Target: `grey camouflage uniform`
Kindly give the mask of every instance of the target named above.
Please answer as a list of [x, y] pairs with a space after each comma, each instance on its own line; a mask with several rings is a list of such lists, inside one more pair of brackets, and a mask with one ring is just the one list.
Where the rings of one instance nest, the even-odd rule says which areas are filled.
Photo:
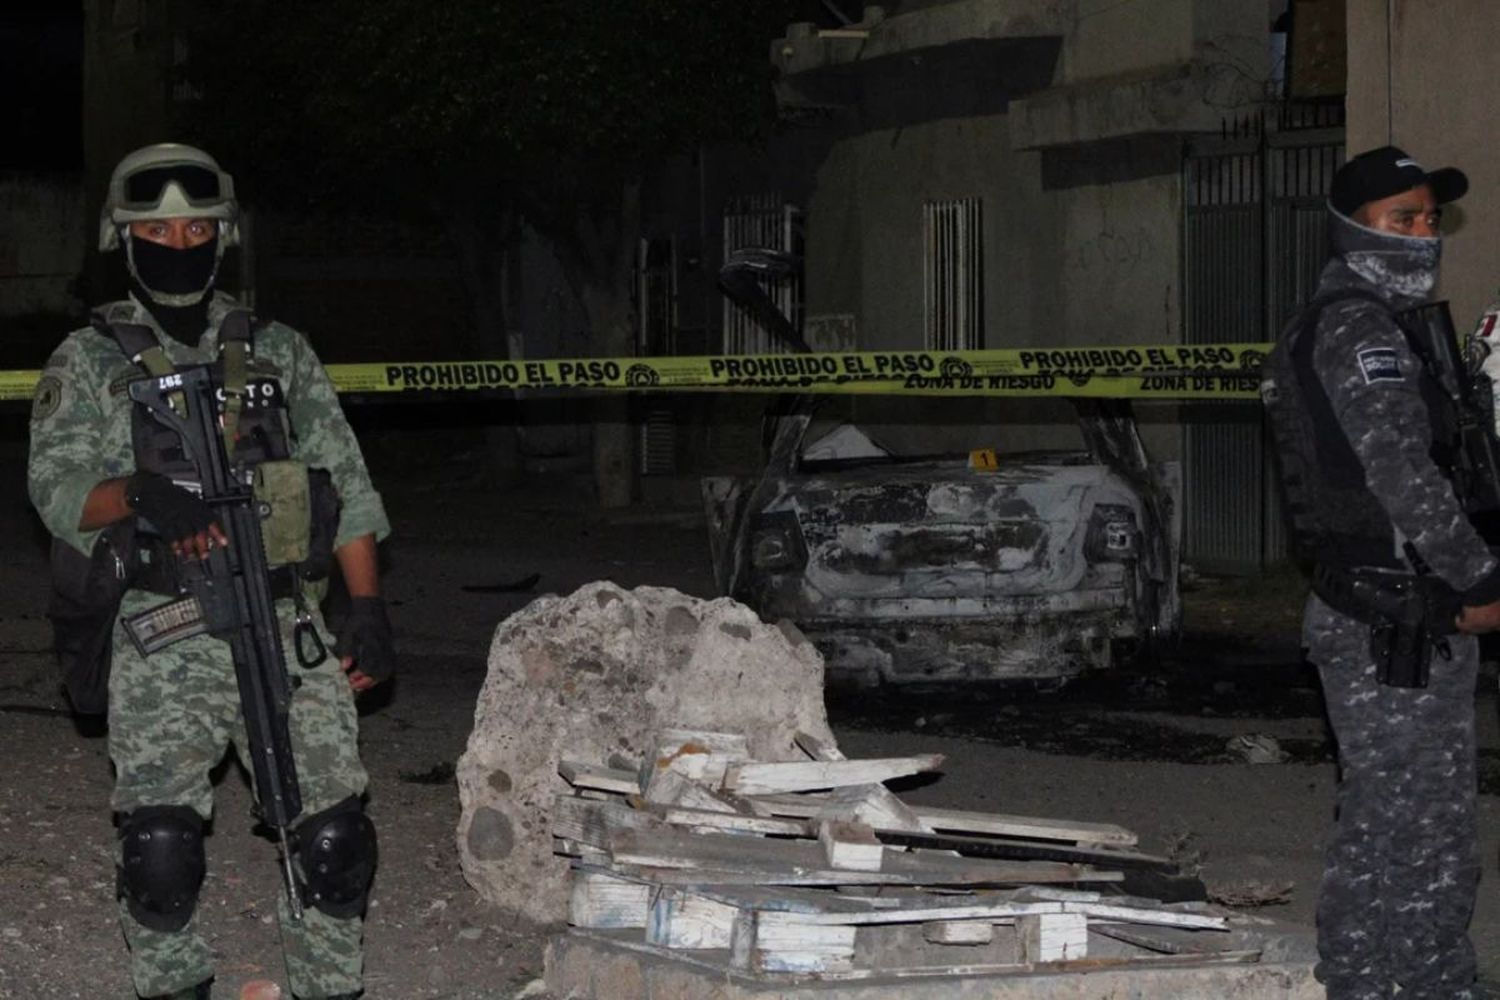
[[[1304, 640], [1310, 660], [1318, 667], [1337, 744], [1341, 771], [1335, 824], [1328, 845], [1318, 912], [1320, 975], [1331, 1000], [1374, 1000], [1392, 997], [1398, 983], [1402, 1000], [1461, 1000], [1472, 996], [1475, 958], [1467, 933], [1479, 871], [1476, 848], [1474, 702], [1477, 646], [1472, 636], [1449, 636], [1450, 660], [1434, 655], [1428, 688], [1406, 689], [1379, 685], [1369, 649], [1369, 628], [1311, 597], [1304, 616]], [[1496, 571], [1496, 561], [1469, 523], [1448, 481], [1429, 457], [1432, 422], [1418, 388], [1420, 365], [1392, 318], [1372, 302], [1352, 300], [1326, 308], [1317, 327], [1313, 363], [1339, 421], [1366, 473], [1367, 484], [1394, 525], [1393, 552], [1407, 539], [1435, 574], [1457, 590], [1466, 591]], [[1365, 252], [1371, 233], [1335, 215], [1335, 257], [1323, 272], [1318, 294], [1353, 288], [1380, 295], [1397, 310], [1417, 304], [1396, 259]], [[1393, 352], [1399, 373], [1378, 365], [1361, 366], [1362, 352]]]
[[[185, 640], [146, 659], [139, 655], [116, 623], [111, 681], [109, 751], [117, 776], [111, 805], [120, 814], [148, 805], [186, 805], [207, 820], [213, 811], [210, 772], [232, 742], [246, 760], [245, 732], [228, 644], [207, 636]], [[78, 528], [86, 496], [98, 482], [134, 472], [126, 382], [142, 374], [109, 338], [88, 327], [70, 335], [46, 362], [33, 404], [27, 486], [33, 503], [52, 534], [87, 554], [98, 535]], [[370, 533], [381, 539], [390, 532], [387, 518], [325, 371], [303, 335], [275, 322], [256, 332], [251, 374], [279, 380], [294, 430], [293, 459], [330, 470], [343, 506], [335, 546]], [[318, 669], [292, 668], [302, 681], [292, 700], [291, 733], [306, 816], [365, 791], [367, 776], [358, 756], [356, 715], [347, 678], [331, 654]], [[290, 986], [299, 997], [321, 997], [359, 990], [362, 976], [362, 919], [335, 920], [309, 907], [301, 924], [290, 921], [284, 898], [278, 907]], [[119, 915], [130, 947], [133, 984], [141, 996], [166, 994], [198, 983], [213, 974], [210, 949], [198, 930], [198, 915], [180, 933], [155, 932], [134, 922], [122, 902]], [[106, 307], [108, 320], [150, 325], [175, 365], [216, 360], [218, 323], [235, 302], [218, 294], [210, 304], [207, 329], [196, 351], [163, 334], [148, 311], [133, 299]], [[124, 596], [122, 616], [162, 603], [163, 596], [134, 589]], [[290, 645], [293, 601], [277, 601], [288, 664], [297, 663]], [[333, 643], [314, 609], [315, 623], [329, 648]]]

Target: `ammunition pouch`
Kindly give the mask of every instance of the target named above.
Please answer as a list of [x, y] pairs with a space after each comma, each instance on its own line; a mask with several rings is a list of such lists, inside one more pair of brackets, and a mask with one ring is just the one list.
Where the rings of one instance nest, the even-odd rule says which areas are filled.
[[321, 580], [330, 573], [333, 557], [333, 543], [337, 528], [339, 503], [330, 473], [323, 469], [311, 469], [294, 460], [260, 462], [254, 469], [253, 496], [261, 521], [261, 529], [267, 565], [272, 568], [295, 564], [302, 579]]
[[1319, 563], [1314, 569], [1311, 588], [1333, 610], [1370, 626], [1370, 651], [1381, 685], [1406, 688], [1422, 688], [1427, 686], [1433, 651], [1446, 659], [1452, 656], [1445, 637], [1457, 632], [1455, 619], [1461, 609], [1460, 595], [1435, 577], [1336, 569]]
[[54, 645], [68, 695], [75, 710], [82, 714], [103, 714], [107, 712], [114, 623], [124, 594], [133, 584], [139, 569], [134, 522], [128, 519], [102, 529], [90, 554], [86, 556], [65, 542], [54, 539], [51, 548], [51, 593], [46, 614], [53, 626]]

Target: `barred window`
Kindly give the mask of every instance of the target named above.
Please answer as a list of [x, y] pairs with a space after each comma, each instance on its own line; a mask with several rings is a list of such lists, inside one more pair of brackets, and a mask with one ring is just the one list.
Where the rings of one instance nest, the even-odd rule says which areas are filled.
[[[786, 203], [778, 193], [731, 199], [725, 206], [723, 221], [723, 254], [726, 261], [735, 250], [763, 249], [798, 255], [802, 252], [800, 211], [796, 206]], [[789, 349], [763, 327], [748, 311], [726, 297], [723, 304], [723, 350], [730, 354], [784, 353]], [[778, 309], [795, 328], [801, 329], [802, 281], [798, 274], [760, 280], [762, 285]]]
[[925, 237], [924, 288], [925, 348], [932, 350], [965, 350], [982, 349], [984, 345], [983, 314], [983, 251], [982, 202], [977, 198], [924, 202], [924, 233]]

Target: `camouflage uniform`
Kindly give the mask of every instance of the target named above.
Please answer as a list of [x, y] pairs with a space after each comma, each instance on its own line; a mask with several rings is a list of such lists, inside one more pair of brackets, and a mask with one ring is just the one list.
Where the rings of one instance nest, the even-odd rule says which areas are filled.
[[[1318, 667], [1339, 754], [1341, 778], [1318, 910], [1320, 976], [1331, 1000], [1391, 998], [1399, 984], [1401, 998], [1457, 1000], [1471, 996], [1476, 961], [1467, 933], [1478, 876], [1475, 809], [1476, 783], [1473, 704], [1478, 645], [1473, 637], [1449, 636], [1450, 659], [1434, 654], [1429, 686], [1415, 689], [1380, 685], [1370, 651], [1370, 629], [1311, 597], [1303, 621], [1308, 658]], [[1436, 575], [1462, 593], [1494, 574], [1498, 565], [1465, 516], [1450, 484], [1429, 456], [1432, 420], [1418, 389], [1421, 367], [1389, 313], [1370, 301], [1346, 300], [1324, 310], [1316, 330], [1313, 365], [1373, 492], [1393, 524], [1393, 553], [1407, 540]], [[1398, 310], [1413, 306], [1426, 292], [1412, 277], [1423, 261], [1404, 261], [1379, 240], [1391, 240], [1334, 215], [1335, 257], [1324, 270], [1318, 295], [1344, 290], [1374, 292]]]
[[[209, 772], [233, 742], [242, 759], [249, 759], [229, 645], [207, 635], [185, 640], [146, 659], [139, 655], [116, 623], [110, 688], [110, 756], [117, 774], [111, 806], [122, 814], [147, 805], [184, 805], [208, 819], [213, 809]], [[98, 482], [134, 472], [126, 382], [142, 374], [110, 338], [88, 327], [70, 335], [46, 363], [33, 405], [28, 475], [31, 499], [52, 534], [86, 553], [98, 534], [78, 529], [85, 498]], [[329, 468], [343, 505], [335, 546], [370, 533], [383, 539], [390, 527], [329, 379], [304, 336], [275, 322], [256, 332], [251, 374], [279, 380], [294, 430], [292, 457], [311, 467]], [[316, 669], [291, 668], [301, 682], [293, 697], [290, 727], [306, 816], [363, 793], [368, 778], [358, 756], [356, 714], [348, 681], [332, 654]], [[359, 990], [362, 976], [362, 919], [337, 920], [309, 907], [301, 923], [290, 921], [284, 898], [278, 907], [289, 982], [298, 997], [322, 997]], [[121, 902], [121, 921], [131, 949], [133, 985], [142, 996], [166, 995], [212, 976], [211, 951], [197, 930], [197, 915], [181, 932], [159, 932], [138, 925]], [[234, 300], [217, 294], [208, 309], [208, 327], [195, 350], [162, 333], [149, 311], [132, 299], [103, 310], [110, 321], [150, 325], [174, 364], [189, 365], [216, 360], [218, 325]], [[160, 604], [163, 596], [135, 589], [125, 595], [121, 616]], [[293, 601], [277, 601], [288, 664], [296, 663], [290, 644]], [[320, 617], [314, 622], [329, 649], [333, 644]]]

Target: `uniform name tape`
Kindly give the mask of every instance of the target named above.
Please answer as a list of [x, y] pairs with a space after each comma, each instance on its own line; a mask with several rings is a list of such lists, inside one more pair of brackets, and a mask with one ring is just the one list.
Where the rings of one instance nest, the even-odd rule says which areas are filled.
[[[429, 391], [585, 389], [590, 390], [784, 392], [1037, 397], [1058, 396], [1147, 399], [1233, 399], [1258, 397], [1259, 369], [1271, 344], [1240, 344], [1089, 348], [1032, 348], [952, 352], [911, 351], [593, 359], [442, 361], [327, 365], [327, 370], [339, 393], [421, 393]], [[35, 371], [0, 371], [0, 400], [30, 399], [39, 374]]]

